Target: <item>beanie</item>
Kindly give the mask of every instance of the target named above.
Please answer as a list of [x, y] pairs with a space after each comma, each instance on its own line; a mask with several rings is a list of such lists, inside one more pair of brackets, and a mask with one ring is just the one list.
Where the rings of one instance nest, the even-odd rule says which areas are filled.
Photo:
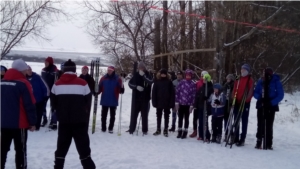
[[21, 59], [16, 59], [18, 60], [13, 61], [11, 68], [12, 66], [12, 68], [17, 70], [21, 72], [22, 71], [28, 70], [28, 65], [25, 63], [26, 62]]
[[166, 69], [161, 69], [160, 72], [160, 74], [163, 74], [167, 75], [167, 73], [168, 73]]
[[113, 66], [109, 66], [108, 69], [109, 70], [115, 71], [115, 68]]
[[54, 62], [52, 57], [48, 56], [45, 60], [45, 62], [48, 62], [49, 64], [53, 64]]
[[245, 64], [244, 64], [243, 66], [242, 64], [242, 69], [244, 69], [248, 71], [249, 74], [251, 69], [250, 66], [251, 65]]
[[218, 83], [215, 83], [213, 86], [214, 90], [215, 89], [221, 90], [222, 89], [222, 85]]
[[192, 76], [193, 75], [193, 71], [189, 69], [188, 69], [185, 71], [185, 75], [189, 75]]
[[271, 67], [267, 67], [265, 70], [265, 74], [268, 76], [272, 76], [273, 74], [273, 69]]
[[235, 78], [233, 74], [228, 74], [226, 78], [227, 79], [229, 79], [233, 81], [235, 80]]
[[87, 67], [86, 65], [82, 67], [82, 69], [86, 69], [89, 70], [88, 65]]
[[201, 74], [202, 78], [205, 74], [208, 74], [208, 72], [206, 71], [202, 71]]
[[74, 72], [75, 74], [76, 70], [76, 65], [73, 61], [72, 62], [70, 58], [68, 61], [64, 63], [64, 69], [63, 67], [64, 70], [62, 71], [67, 72]]
[[7, 68], [5, 66], [1, 65], [1, 71], [2, 71], [6, 72], [7, 70]]
[[145, 65], [141, 60], [138, 64], [138, 68], [141, 68], [146, 69], [146, 66]]

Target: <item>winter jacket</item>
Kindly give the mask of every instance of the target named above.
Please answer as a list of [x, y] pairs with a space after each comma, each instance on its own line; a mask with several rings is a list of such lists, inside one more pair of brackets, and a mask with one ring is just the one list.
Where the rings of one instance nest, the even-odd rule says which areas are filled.
[[44, 101], [49, 95], [48, 91], [47, 86], [40, 76], [34, 72], [33, 72], [31, 76], [26, 76], [28, 81], [30, 82], [33, 89], [33, 93], [36, 101], [38, 103]]
[[87, 83], [82, 79], [78, 78], [76, 74], [72, 72], [65, 72], [60, 78], [60, 79], [56, 81], [52, 88], [50, 98], [54, 109], [57, 110], [57, 118], [60, 123], [73, 123], [71, 124], [80, 123], [87, 123], [89, 118], [89, 114], [88, 110], [90, 105], [91, 99], [91, 93]]
[[203, 78], [202, 78], [196, 83], [196, 87], [198, 91], [203, 85], [205, 83], [203, 82]]
[[49, 66], [42, 69], [41, 75], [43, 79], [46, 83], [47, 84], [49, 89], [51, 90], [53, 85], [54, 85], [56, 78], [56, 74], [58, 71], [57, 67], [55, 65], [51, 64]]
[[226, 98], [226, 100], [230, 101], [230, 104], [232, 102], [232, 98], [231, 95], [232, 97], [232, 92], [234, 85], [234, 81], [229, 81], [231, 82], [226, 82], [224, 85], [223, 89], [222, 90]]
[[[211, 94], [209, 101], [211, 105], [211, 111], [212, 115], [216, 117], [220, 117], [224, 116], [224, 107], [226, 103], [226, 97], [223, 93], [223, 92], [219, 95], [217, 95], [214, 93]], [[220, 101], [220, 105], [216, 105], [214, 102], [215, 100], [219, 100]]]
[[160, 75], [160, 73], [157, 74], [157, 79], [154, 83], [152, 91], [152, 103], [153, 107], [163, 109], [167, 109], [174, 108], [175, 104], [175, 90], [173, 86], [173, 84], [171, 80], [171, 76], [169, 75], [165, 78], [161, 78]]
[[12, 128], [16, 129], [21, 128], [28, 128], [36, 124], [36, 119], [35, 100], [31, 86], [24, 75], [20, 72], [15, 69], [9, 69], [4, 76], [0, 83], [1, 83], [1, 128]]
[[[136, 72], [134, 75], [130, 80], [128, 84], [131, 89], [136, 91], [135, 92], [136, 101], [141, 102], [139, 101], [149, 102], [151, 98], [151, 86], [153, 82], [153, 78], [152, 77], [148, 71], [144, 71], [146, 75], [142, 76], [138, 73], [140, 72]], [[141, 92], [137, 90], [137, 86], [140, 86], [144, 88], [145, 89]]]
[[[202, 87], [201, 87], [197, 90], [194, 103], [194, 107], [197, 109], [203, 109], [205, 100], [204, 97], [205, 99], [205, 93], [206, 83], [203, 83]], [[214, 90], [213, 91], [213, 86], [212, 82], [208, 82], [207, 85], [208, 83], [207, 90], [207, 98], [209, 98], [212, 94]], [[206, 103], [209, 104], [208, 102]], [[208, 101], [208, 99], [206, 100]]]
[[82, 74], [78, 77], [82, 79], [83, 79], [87, 82], [90, 89], [92, 93], [94, 93], [95, 85], [95, 81], [93, 77], [90, 75], [88, 74], [84, 75]]
[[196, 91], [196, 85], [192, 80], [188, 80], [184, 79], [178, 85], [176, 89], [176, 97], [175, 102], [180, 104], [181, 105], [187, 105], [192, 106], [194, 102]]
[[246, 103], [250, 103], [253, 95], [254, 84], [253, 77], [252, 79], [251, 75], [247, 75], [249, 76], [241, 77], [239, 79], [235, 81], [233, 90], [232, 94], [232, 98], [234, 98], [235, 93], [237, 89], [237, 93], [236, 98], [237, 103], [241, 103], [242, 101], [243, 96], [247, 88], [248, 92], [248, 94], [246, 99]]
[[182, 80], [175, 79], [172, 83], [175, 89], [176, 89], [176, 88], [178, 85]]
[[[269, 84], [268, 98], [272, 106], [277, 107], [279, 103], [283, 98], [284, 96], [284, 91], [282, 85], [280, 81], [280, 77], [278, 75], [274, 74], [273, 76], [272, 74], [272, 78]], [[257, 84], [254, 91], [254, 98], [258, 100], [257, 101], [256, 108], [260, 108], [262, 105], [262, 94], [263, 84], [264, 82], [261, 78], [257, 83]]]
[[101, 98], [100, 105], [105, 106], [114, 107], [118, 106], [118, 100], [121, 89], [123, 85], [122, 83], [122, 79], [113, 73], [114, 74], [110, 75], [107, 74], [100, 79], [99, 86], [99, 94], [102, 93], [101, 96]]

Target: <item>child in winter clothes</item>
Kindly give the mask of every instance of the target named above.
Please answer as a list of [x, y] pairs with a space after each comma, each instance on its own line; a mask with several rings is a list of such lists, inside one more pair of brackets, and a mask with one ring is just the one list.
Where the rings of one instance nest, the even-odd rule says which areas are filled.
[[213, 133], [212, 140], [210, 141], [214, 142], [221, 143], [222, 131], [222, 125], [224, 114], [224, 107], [226, 100], [226, 98], [222, 91], [221, 92], [222, 87], [219, 83], [215, 83], [213, 87], [214, 89], [214, 93], [211, 95], [210, 100], [211, 104], [212, 120], [212, 127]]
[[[227, 81], [224, 85], [223, 90], [223, 94], [224, 94], [226, 98], [226, 102], [224, 106], [224, 130], [226, 130], [228, 120], [230, 112], [231, 104], [232, 106], [232, 100], [233, 102], [231, 95], [234, 85], [235, 78], [233, 74], [228, 74], [226, 78], [227, 80]], [[229, 131], [225, 131], [225, 139], [228, 132]]]
[[[198, 113], [199, 124], [198, 131], [198, 136], [199, 134], [198, 140], [202, 140], [209, 141], [210, 139], [210, 133], [208, 129], [208, 116], [210, 115], [209, 106], [208, 100], [210, 96], [213, 92], [213, 85], [211, 81], [211, 77], [209, 74], [205, 74], [203, 77], [203, 84], [197, 91], [195, 99], [194, 106]], [[205, 123], [206, 133], [204, 137], [204, 128], [203, 130], [204, 125], [203, 124], [204, 120], [203, 116], [204, 110], [207, 113], [206, 118], [206, 125]], [[207, 93], [206, 90], [206, 84], [207, 86]], [[206, 106], [206, 110], [203, 109]], [[205, 104], [206, 102], [206, 105]]]
[[[196, 85], [192, 80], [193, 71], [188, 69], [185, 72], [185, 79], [180, 82], [176, 89], [176, 96], [175, 109], [178, 110], [179, 119], [178, 122], [178, 134], [177, 138], [182, 138], [182, 139], [186, 138], [187, 134], [188, 134], [189, 120], [189, 114], [192, 112], [193, 106], [192, 106], [194, 102], [196, 90]], [[182, 129], [183, 123], [183, 119], [185, 119], [184, 129]]]

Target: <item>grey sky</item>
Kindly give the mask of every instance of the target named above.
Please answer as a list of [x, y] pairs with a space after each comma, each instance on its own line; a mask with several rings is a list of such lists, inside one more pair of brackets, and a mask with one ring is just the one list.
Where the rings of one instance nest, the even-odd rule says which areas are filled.
[[[93, 45], [91, 39], [87, 33], [85, 33], [85, 29], [83, 16], [77, 13], [71, 21], [61, 20], [48, 27], [47, 31], [48, 37], [53, 40], [49, 42], [41, 41], [35, 41], [31, 39], [26, 39], [24, 45], [13, 48], [19, 50], [37, 50], [66, 51], [79, 52], [98, 53], [102, 52]], [[63, 3], [65, 11], [70, 14], [74, 14], [80, 11], [76, 2], [69, 1]]]

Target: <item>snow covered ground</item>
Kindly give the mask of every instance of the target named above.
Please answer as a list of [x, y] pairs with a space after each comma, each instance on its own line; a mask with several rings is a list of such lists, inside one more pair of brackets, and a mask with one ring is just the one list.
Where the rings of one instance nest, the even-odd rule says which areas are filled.
[[[294, 111], [296, 106], [300, 109], [300, 92], [293, 94], [295, 95], [286, 94], [284, 99], [280, 105], [280, 111], [276, 114], [274, 126], [274, 151], [255, 150], [256, 118], [255, 99], [252, 100], [250, 112], [248, 132], [246, 140], [246, 145], [242, 147], [225, 148], [218, 144], [205, 144], [194, 139], [189, 138], [184, 140], [175, 138], [177, 133], [170, 133], [168, 138], [162, 136], [152, 136], [156, 129], [156, 116], [155, 109], [151, 107], [149, 115], [149, 133], [147, 136], [137, 135], [130, 135], [124, 131], [128, 130], [130, 116], [131, 92], [126, 82], [125, 94], [123, 96], [122, 121], [122, 136], [117, 136], [117, 127], [119, 116], [119, 109], [117, 112], [114, 134], [102, 133], [100, 128], [101, 108], [99, 105], [98, 108], [96, 134], [90, 134], [90, 138], [92, 153], [92, 157], [96, 164], [97, 168], [112, 169], [192, 169], [196, 168], [217, 169], [292, 169], [300, 168], [300, 121], [299, 112]], [[57, 131], [52, 131], [48, 132], [47, 128], [43, 128], [37, 132], [29, 132], [27, 147], [28, 155], [28, 169], [49, 169], [53, 168], [54, 162], [54, 152], [56, 148]], [[66, 158], [65, 169], [77, 169], [82, 168], [80, 162], [76, 149], [73, 141]], [[11, 150], [8, 155], [6, 166], [7, 169], [11, 169], [15, 168], [14, 159], [14, 149], [12, 144]], [[39, 73], [43, 66], [43, 63], [29, 63], [33, 70]], [[11, 61], [2, 61], [1, 64], [10, 67]], [[189, 135], [192, 131], [192, 115], [190, 115], [190, 122]], [[78, 67], [77, 73], [80, 73], [80, 65]], [[50, 112], [48, 104], [48, 112]]]

